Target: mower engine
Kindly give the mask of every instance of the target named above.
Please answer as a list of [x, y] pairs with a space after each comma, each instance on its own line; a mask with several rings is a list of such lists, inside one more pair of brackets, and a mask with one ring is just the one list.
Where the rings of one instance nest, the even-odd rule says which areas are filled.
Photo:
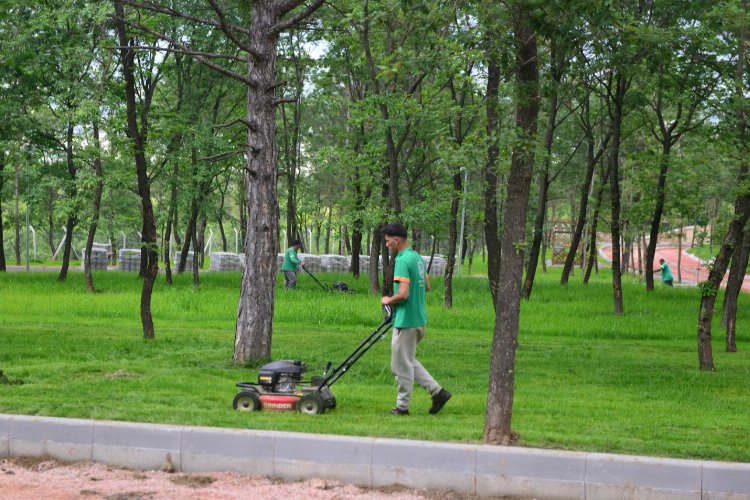
[[301, 381], [307, 367], [304, 362], [297, 360], [281, 360], [266, 364], [259, 370], [258, 379], [258, 384], [262, 386], [266, 392], [295, 393], [297, 384]]

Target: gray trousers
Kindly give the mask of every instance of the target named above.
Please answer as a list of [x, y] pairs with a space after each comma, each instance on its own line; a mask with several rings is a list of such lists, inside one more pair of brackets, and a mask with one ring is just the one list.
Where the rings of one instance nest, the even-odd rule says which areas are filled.
[[425, 336], [425, 326], [416, 328], [400, 329], [394, 328], [392, 337], [391, 370], [396, 379], [398, 389], [397, 398], [397, 408], [408, 411], [415, 381], [432, 395], [438, 394], [442, 387], [435, 381], [429, 373], [416, 358], [416, 348], [418, 344]]
[[291, 289], [296, 288], [297, 280], [297, 276], [295, 271], [284, 271], [284, 287]]

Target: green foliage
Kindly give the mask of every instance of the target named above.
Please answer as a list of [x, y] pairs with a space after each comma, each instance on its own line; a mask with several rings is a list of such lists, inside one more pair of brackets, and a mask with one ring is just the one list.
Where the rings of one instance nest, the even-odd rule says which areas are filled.
[[[290, 413], [237, 413], [230, 408], [238, 380], [256, 380], [258, 364], [238, 368], [231, 364], [239, 274], [210, 273], [202, 276], [200, 289], [193, 288], [190, 275], [176, 276], [174, 287], [157, 280], [152, 307], [156, 325], [156, 340], [143, 340], [138, 313], [141, 282], [133, 273], [96, 273], [98, 294], [86, 293], [82, 273], [72, 273], [65, 284], [56, 283], [53, 273], [9, 273], [0, 275], [0, 336], [3, 340], [0, 368], [10, 380], [24, 380], [24, 385], [0, 385], [0, 412], [6, 413], [406, 438], [480, 443], [482, 437], [494, 319], [486, 278], [454, 278], [454, 308], [443, 309], [443, 280], [433, 279], [434, 290], [428, 294], [429, 333], [419, 348], [419, 359], [455, 396], [438, 417], [428, 416], [429, 396], [416, 388], [411, 417], [397, 421], [387, 415], [395, 399], [395, 386], [389, 368], [389, 338], [376, 345], [333, 388], [339, 404], [336, 410], [314, 417]], [[744, 386], [750, 371], [750, 344], [740, 336], [737, 354], [722, 353], [720, 334], [715, 337], [717, 372], [703, 373], [697, 369], [695, 346], [697, 289], [660, 287], [648, 294], [640, 284], [624, 280], [624, 291], [629, 303], [623, 318], [611, 313], [611, 276], [603, 270], [587, 287], [574, 280], [564, 289], [559, 286], [559, 271], [538, 275], [532, 300], [522, 303], [513, 422], [524, 446], [750, 462], [747, 444], [750, 428], [744, 412], [749, 402]], [[305, 359], [311, 376], [320, 373], [328, 361], [340, 362], [381, 320], [377, 298], [366, 293], [367, 279], [321, 274], [322, 281], [343, 280], [359, 291], [354, 294], [327, 294], [303, 274], [295, 292], [277, 286], [273, 359]], [[740, 297], [738, 326], [749, 320], [746, 295]]]

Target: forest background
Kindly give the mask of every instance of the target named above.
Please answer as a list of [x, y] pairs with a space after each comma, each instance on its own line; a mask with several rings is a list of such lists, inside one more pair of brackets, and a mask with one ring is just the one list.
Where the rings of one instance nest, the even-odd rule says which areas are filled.
[[[605, 230], [612, 245], [613, 315], [626, 313], [621, 277], [635, 251], [652, 263], [660, 236], [695, 225], [718, 246], [710, 278], [703, 283], [697, 333], [699, 368], [712, 371], [711, 326], [720, 280], [733, 264], [724, 306], [729, 351], [734, 346], [736, 302], [750, 244], [744, 228], [750, 212], [746, 90], [749, 82], [747, 1], [497, 2], [406, 0], [304, 2], [297, 0], [135, 2], [65, 0], [53, 4], [4, 0], [0, 2], [0, 150], [0, 269], [6, 269], [6, 255], [20, 265], [25, 228], [36, 228], [42, 241], [37, 258], [60, 252], [60, 280], [65, 281], [73, 248], [89, 253], [93, 242], [138, 242], [144, 283], [140, 306], [144, 338], [154, 338], [150, 296], [159, 266], [170, 283], [174, 252], [179, 253], [177, 272], [183, 271], [191, 248], [202, 254], [209, 230], [223, 250], [244, 253], [247, 262], [242, 282], [233, 356], [237, 364], [271, 355], [276, 253], [301, 236], [312, 252], [352, 254], [352, 274], [360, 275], [359, 254], [370, 255], [370, 292], [389, 293], [393, 265], [380, 242], [383, 223], [397, 218], [408, 225], [414, 246], [424, 254], [443, 253], [447, 259], [444, 306], [451, 307], [456, 259], [486, 256], [488, 285], [496, 309], [485, 432], [487, 442], [509, 442], [520, 299], [531, 296], [537, 266], [546, 264], [545, 244], [563, 265], [561, 285], [566, 284], [579, 264], [586, 281], [596, 260], [597, 241]], [[654, 290], [653, 268], [645, 266], [645, 287]], [[193, 268], [195, 286], [199, 286], [199, 255]], [[551, 238], [562, 228], [567, 235], [561, 244]], [[92, 274], [86, 270], [88, 288], [95, 290]]]

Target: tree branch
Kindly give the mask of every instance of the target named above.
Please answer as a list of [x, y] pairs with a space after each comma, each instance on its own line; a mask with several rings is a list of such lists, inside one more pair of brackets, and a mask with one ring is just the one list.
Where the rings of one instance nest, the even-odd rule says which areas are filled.
[[236, 150], [232, 151], [224, 152], [214, 155], [206, 157], [199, 158], [196, 160], [201, 161], [212, 162], [219, 161], [243, 154], [245, 153], [245, 148], [240, 150]]
[[[174, 17], [184, 18], [202, 24], [223, 29], [221, 24], [211, 19], [201, 18], [180, 12], [170, 8], [157, 5], [150, 2], [138, 2], [131, 0], [123, 0], [123, 3], [138, 9], [142, 9], [164, 14]], [[250, 30], [236, 25], [225, 25], [226, 28], [239, 33], [240, 33], [250, 36]]]
[[[186, 52], [185, 50], [175, 48], [144, 45], [132, 45], [124, 48], [130, 48], [142, 50], [146, 50], [170, 52], [188, 55], [200, 55], [201, 57], [212, 58], [226, 59], [244, 63], [246, 63], [247, 59], [232, 55], [224, 54], [210, 53], [195, 51]], [[119, 46], [114, 46], [108, 50], [119, 50], [124, 47]]]
[[235, 124], [240, 123], [244, 125], [249, 129], [254, 131], [256, 128], [250, 121], [245, 118], [238, 118], [228, 122], [220, 124], [214, 126], [214, 128], [219, 129], [228, 128], [235, 125]]
[[[325, 0], [314, 0], [311, 4], [288, 19], [280, 21], [269, 30], [269, 35], [278, 33], [295, 25], [313, 13], [323, 4]], [[283, 15], [284, 14], [303, 2], [297, 0], [292, 0], [280, 3], [280, 9]]]
[[251, 49], [249, 44], [243, 42], [235, 36], [231, 27], [226, 21], [224, 13], [216, 2], [215, 0], [209, 0], [210, 5], [216, 13], [219, 20], [219, 26], [222, 31], [237, 47], [257, 57]]
[[154, 36], [168, 42], [185, 54], [192, 56], [202, 64], [220, 73], [242, 82], [249, 86], [256, 87], [255, 83], [247, 77], [216, 64], [200, 53], [189, 48], [185, 45], [175, 40], [164, 34], [150, 29], [140, 24], [126, 20], [122, 20], [127, 24], [136, 29]]
[[276, 99], [272, 102], [274, 106], [285, 103], [296, 103], [298, 99], [296, 97], [292, 98], [285, 98]]

